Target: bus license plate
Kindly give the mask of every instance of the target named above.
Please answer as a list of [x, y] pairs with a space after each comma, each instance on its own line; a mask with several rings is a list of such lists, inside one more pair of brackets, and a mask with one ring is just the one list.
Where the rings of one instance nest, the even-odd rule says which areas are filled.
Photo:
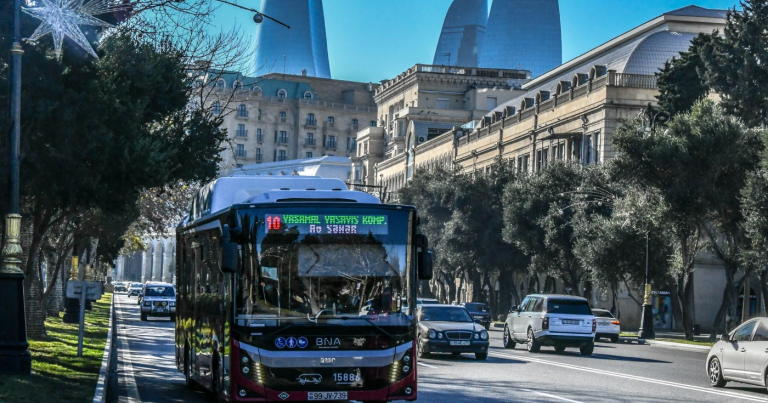
[[450, 345], [453, 346], [468, 346], [470, 345], [470, 341], [450, 341]]
[[322, 401], [333, 400], [344, 400], [348, 399], [346, 390], [345, 392], [308, 392], [308, 401], [319, 401], [324, 400]]

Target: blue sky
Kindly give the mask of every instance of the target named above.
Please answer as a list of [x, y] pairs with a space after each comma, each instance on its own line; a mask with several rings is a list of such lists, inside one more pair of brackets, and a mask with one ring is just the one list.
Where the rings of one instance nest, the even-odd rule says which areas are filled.
[[[391, 78], [418, 63], [431, 64], [444, 17], [450, 5], [451, 0], [323, 0], [332, 78], [366, 82], [375, 82]], [[563, 61], [569, 60], [665, 12], [692, 4], [710, 8], [731, 8], [738, 4], [736, 0], [674, 0], [560, 0], [560, 6], [563, 46]], [[253, 45], [253, 35], [255, 29], [250, 12], [223, 5], [214, 17], [213, 31], [228, 30], [239, 24]], [[256, 8], [260, 6], [260, 0], [240, 0], [240, 4]]]

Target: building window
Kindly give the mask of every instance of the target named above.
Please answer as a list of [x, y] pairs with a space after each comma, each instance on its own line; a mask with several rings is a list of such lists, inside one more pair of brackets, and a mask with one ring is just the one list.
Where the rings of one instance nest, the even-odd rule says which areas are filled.
[[247, 111], [246, 106], [245, 104], [240, 104], [238, 107], [238, 116], [241, 117], [247, 117], [248, 115]]
[[260, 129], [257, 129], [257, 141], [259, 142], [263, 142], [262, 129], [258, 128]]
[[309, 91], [308, 91], [304, 93], [304, 99], [307, 100], [312, 100], [313, 98], [312, 93]]
[[216, 87], [221, 89], [226, 88], [226, 84], [224, 80], [222, 79], [218, 79], [216, 85]]
[[377, 126], [376, 121], [372, 120], [371, 122], [370, 120], [370, 125], [371, 127], [375, 127]]
[[237, 137], [247, 137], [247, 131], [244, 124], [238, 124], [238, 128], [236, 132]]
[[600, 134], [599, 132], [594, 134], [594, 162], [598, 163], [599, 161], [600, 163], [600, 151], [599, 153], [600, 147]]
[[256, 152], [255, 157], [256, 161], [261, 161], [262, 159], [262, 152], [261, 148], [256, 148]]
[[258, 93], [260, 93], [262, 91], [261, 88], [262, 87], [256, 86], [253, 87], [253, 92]]
[[592, 137], [591, 135], [587, 135], [586, 137], [585, 135], [585, 153], [584, 162], [587, 164], [591, 162], [592, 146]]
[[261, 109], [258, 109], [257, 114], [257, 120], [260, 121], [262, 120], [262, 114]]
[[306, 152], [306, 158], [313, 158], [313, 153], [311, 152]]
[[314, 133], [307, 133], [306, 141], [306, 145], [309, 146], [314, 146], [315, 144]]
[[359, 122], [358, 119], [353, 119], [352, 121], [352, 125], [355, 129], [356, 128], [359, 126]]
[[278, 150], [278, 161], [286, 161], [287, 157], [286, 156], [286, 150]]
[[279, 114], [280, 120], [282, 123], [286, 122], [286, 116], [287, 118], [286, 112], [280, 112]]
[[346, 142], [346, 148], [347, 150], [351, 150], [352, 149], [351, 146], [351, 138], [349, 137], [347, 137]]
[[307, 115], [307, 125], [310, 126], [316, 126], [315, 114], [311, 113]]
[[215, 115], [217, 115], [221, 114], [221, 105], [219, 101], [216, 101], [213, 105], [212, 113]]
[[283, 99], [287, 97], [287, 91], [283, 89], [280, 89], [277, 94], [278, 98], [279, 98]]
[[247, 157], [246, 156], [245, 146], [242, 144], [237, 144], [236, 147], [236, 157], [243, 158]]
[[334, 135], [330, 135], [328, 138], [327, 148], [330, 148], [335, 149], [336, 147], [336, 136]]
[[328, 123], [333, 124], [335, 122], [335, 118], [333, 116], [329, 116], [327, 119]]
[[242, 83], [239, 81], [235, 81], [233, 87], [236, 90], [241, 90], [242, 88]]
[[288, 143], [288, 139], [287, 132], [285, 131], [280, 131], [279, 134], [279, 142], [282, 144], [286, 144]]
[[437, 98], [437, 109], [449, 109], [450, 107], [450, 100], [447, 98]]

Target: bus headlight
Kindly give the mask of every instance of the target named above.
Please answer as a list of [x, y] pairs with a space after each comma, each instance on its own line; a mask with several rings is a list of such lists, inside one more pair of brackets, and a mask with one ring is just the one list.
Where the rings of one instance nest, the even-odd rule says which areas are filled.
[[428, 335], [430, 339], [433, 339], [437, 337], [437, 333], [433, 330], [429, 330]]
[[487, 340], [489, 336], [488, 335], [487, 331], [484, 330], [480, 332], [480, 336], [482, 340]]
[[241, 359], [241, 361], [243, 365], [247, 365], [249, 361], [249, 358], [245, 355], [243, 355]]

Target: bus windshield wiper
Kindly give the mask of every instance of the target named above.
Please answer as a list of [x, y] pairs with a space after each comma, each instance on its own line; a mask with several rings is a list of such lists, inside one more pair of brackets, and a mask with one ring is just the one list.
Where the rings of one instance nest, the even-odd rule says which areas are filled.
[[340, 320], [363, 320], [367, 322], [385, 335], [389, 337], [393, 337], [391, 334], [375, 323], [371, 319], [361, 316], [354, 317], [348, 316], [337, 316], [333, 317], [320, 317], [315, 319], [320, 319], [333, 320], [331, 319]]

